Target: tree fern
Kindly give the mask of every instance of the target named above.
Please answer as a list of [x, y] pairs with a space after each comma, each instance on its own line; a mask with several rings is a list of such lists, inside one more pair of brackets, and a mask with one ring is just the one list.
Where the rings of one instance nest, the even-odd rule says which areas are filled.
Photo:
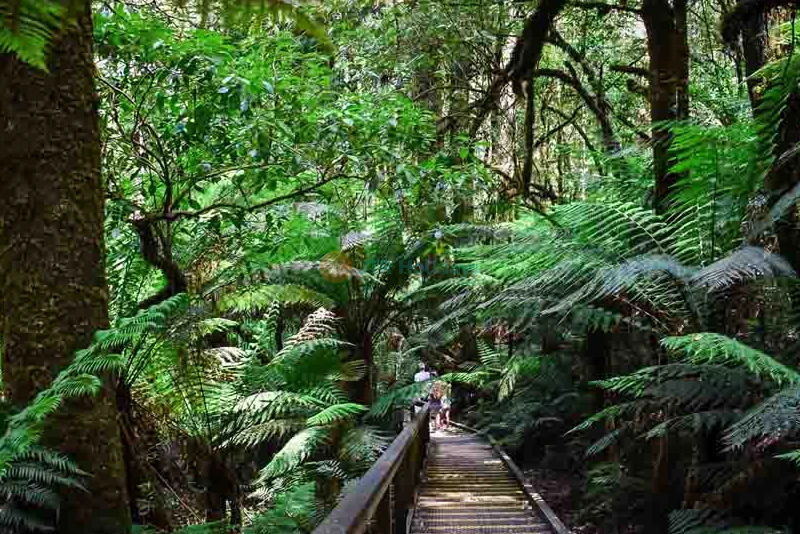
[[0, 532], [25, 532], [52, 531], [60, 505], [59, 491], [65, 487], [80, 491], [84, 488], [80, 481], [88, 475], [65, 457], [52, 451], [33, 446], [25, 452], [21, 453], [10, 461], [0, 480]]
[[0, 19], [4, 21], [0, 25], [0, 53], [14, 53], [23, 61], [42, 69], [46, 69], [46, 50], [53, 36], [67, 21], [68, 16], [79, 3], [74, 1], [65, 3], [49, 0], [5, 0], [0, 3]]
[[771, 357], [738, 341], [719, 334], [711, 333], [702, 333], [693, 335], [665, 338], [661, 344], [670, 351], [684, 353], [686, 362], [694, 364], [708, 364], [729, 365], [744, 368], [760, 378], [773, 380], [779, 384], [795, 384], [800, 383], [800, 373], [790, 368]]
[[364, 413], [367, 409], [365, 406], [353, 403], [346, 403], [330, 406], [308, 418], [305, 423], [310, 426], [318, 426], [327, 425], [344, 420], [348, 420], [353, 418], [360, 414]]

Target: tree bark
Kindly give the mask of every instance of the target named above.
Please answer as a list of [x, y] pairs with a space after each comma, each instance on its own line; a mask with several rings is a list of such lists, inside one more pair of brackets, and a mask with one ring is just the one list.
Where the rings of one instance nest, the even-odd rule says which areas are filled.
[[666, 212], [668, 205], [668, 198], [679, 177], [670, 171], [670, 158], [669, 153], [672, 136], [668, 128], [663, 127], [665, 122], [687, 119], [689, 112], [688, 81], [689, 63], [686, 27], [686, 0], [677, 0], [672, 6], [668, 0], [644, 0], [642, 6], [642, 17], [646, 28], [648, 48], [650, 59], [650, 98], [655, 184], [655, 194], [654, 203], [656, 210], [662, 213]]
[[[93, 332], [108, 326], [108, 293], [105, 271], [103, 228], [103, 192], [100, 170], [100, 137], [94, 79], [90, 2], [85, 1], [74, 24], [67, 25], [52, 43], [47, 72], [36, 69], [9, 55], [0, 55], [0, 72], [4, 86], [0, 93], [0, 159], [5, 167], [0, 185], [0, 236], [3, 319], [3, 377], [11, 400], [18, 405], [24, 404], [49, 385], [59, 371], [71, 363], [75, 351], [90, 344]], [[116, 416], [113, 387], [108, 382], [97, 398], [69, 399], [48, 422], [42, 442], [69, 455], [92, 476], [86, 482], [88, 492], [64, 491], [58, 530], [62, 534], [128, 534], [130, 525], [122, 447]]]
[[[796, 206], [792, 206], [783, 218], [775, 222], [775, 232], [778, 238], [780, 252], [789, 262], [795, 270], [800, 269], [800, 215]], [[800, 91], [795, 91], [788, 97], [781, 121], [776, 142], [775, 155], [779, 160], [783, 154], [789, 152], [800, 143]], [[773, 202], [797, 184], [800, 179], [800, 158], [795, 154], [784, 164], [776, 166], [767, 176], [765, 180], [765, 188]]]
[[[797, 5], [794, 0], [740, 0], [732, 12], [724, 17], [722, 34], [729, 47], [734, 47], [741, 34], [746, 64], [746, 73], [749, 77], [766, 63], [767, 40], [766, 17], [769, 10], [786, 6]], [[788, 96], [777, 134], [774, 152], [777, 162], [786, 153], [791, 152], [800, 141], [800, 91], [795, 91]], [[797, 209], [794, 205], [788, 211], [784, 217], [775, 223], [775, 232], [778, 238], [780, 253], [787, 259], [794, 269], [800, 268], [800, 216]], [[800, 158], [795, 154], [787, 160], [773, 166], [765, 179], [764, 188], [772, 203], [800, 181]], [[759, 96], [754, 90], [759, 81], [748, 79], [748, 85], [751, 95], [751, 102], [756, 114], [759, 101]]]
[[765, 65], [768, 45], [768, 33], [765, 13], [757, 10], [752, 17], [744, 21], [741, 29], [742, 41], [742, 48], [745, 66], [745, 74], [747, 78], [748, 96], [754, 113], [760, 102], [760, 96], [757, 92], [757, 87], [761, 81], [753, 75]]

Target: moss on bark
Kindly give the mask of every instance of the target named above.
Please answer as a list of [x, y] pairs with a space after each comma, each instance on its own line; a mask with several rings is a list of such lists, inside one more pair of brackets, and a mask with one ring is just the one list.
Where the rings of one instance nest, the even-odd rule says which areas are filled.
[[[0, 160], [4, 168], [0, 182], [0, 268], [3, 328], [3, 379], [11, 400], [20, 405], [28, 402], [38, 391], [46, 387], [58, 372], [71, 362], [74, 351], [90, 344], [93, 331], [107, 326], [108, 295], [104, 262], [103, 221], [103, 190], [100, 171], [100, 140], [94, 74], [90, 2], [85, 2], [74, 24], [68, 24], [51, 45], [47, 72], [36, 69], [9, 55], [0, 55]], [[77, 399], [66, 403], [48, 423], [44, 444], [67, 453], [93, 476], [87, 481], [88, 492], [65, 493], [57, 532], [64, 534], [128, 534], [130, 526], [122, 451], [112, 388], [108, 385], [97, 399]]]

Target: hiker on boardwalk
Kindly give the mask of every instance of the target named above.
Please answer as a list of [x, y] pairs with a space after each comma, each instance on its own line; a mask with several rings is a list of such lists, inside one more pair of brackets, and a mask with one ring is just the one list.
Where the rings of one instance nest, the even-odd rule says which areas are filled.
[[441, 387], [435, 383], [428, 397], [428, 402], [430, 414], [432, 429], [437, 430], [441, 425], [442, 392]]
[[441, 424], [444, 428], [448, 428], [450, 424], [450, 416], [451, 400], [449, 395], [445, 391], [441, 399], [441, 408], [440, 412]]
[[[431, 374], [428, 369], [426, 364], [424, 362], [420, 362], [418, 372], [414, 376], [414, 383], [423, 383], [428, 382], [431, 378]], [[415, 414], [421, 410], [421, 406], [427, 401], [427, 395], [421, 393], [419, 398], [414, 401], [413, 412]], [[422, 391], [427, 391], [427, 384]]]

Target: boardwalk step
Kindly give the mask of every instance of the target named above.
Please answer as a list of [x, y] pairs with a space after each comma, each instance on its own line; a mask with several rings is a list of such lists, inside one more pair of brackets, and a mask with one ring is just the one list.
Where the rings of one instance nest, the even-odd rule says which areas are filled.
[[490, 526], [495, 525], [511, 525], [548, 526], [532, 517], [520, 514], [516, 516], [502, 517], [493, 516], [489, 517], [480, 516], [467, 519], [462, 516], [430, 516], [422, 517], [413, 522], [419, 526], [430, 525], [437, 526], [454, 524], [454, 520], [458, 520], [458, 524], [463, 525], [486, 525]]
[[518, 482], [491, 446], [471, 435], [455, 430], [448, 430], [433, 433], [430, 445], [427, 468], [422, 478], [410, 534], [553, 534], [550, 526], [535, 512]]
[[448, 523], [437, 524], [425, 522], [418, 524], [412, 524], [413, 531], [440, 532], [447, 532], [463, 530], [480, 531], [489, 531], [502, 530], [522, 533], [533, 532], [550, 532], [549, 526], [544, 523], [510, 524], [511, 523], [500, 522], [481, 524], [470, 524], [460, 523], [456, 524]]

